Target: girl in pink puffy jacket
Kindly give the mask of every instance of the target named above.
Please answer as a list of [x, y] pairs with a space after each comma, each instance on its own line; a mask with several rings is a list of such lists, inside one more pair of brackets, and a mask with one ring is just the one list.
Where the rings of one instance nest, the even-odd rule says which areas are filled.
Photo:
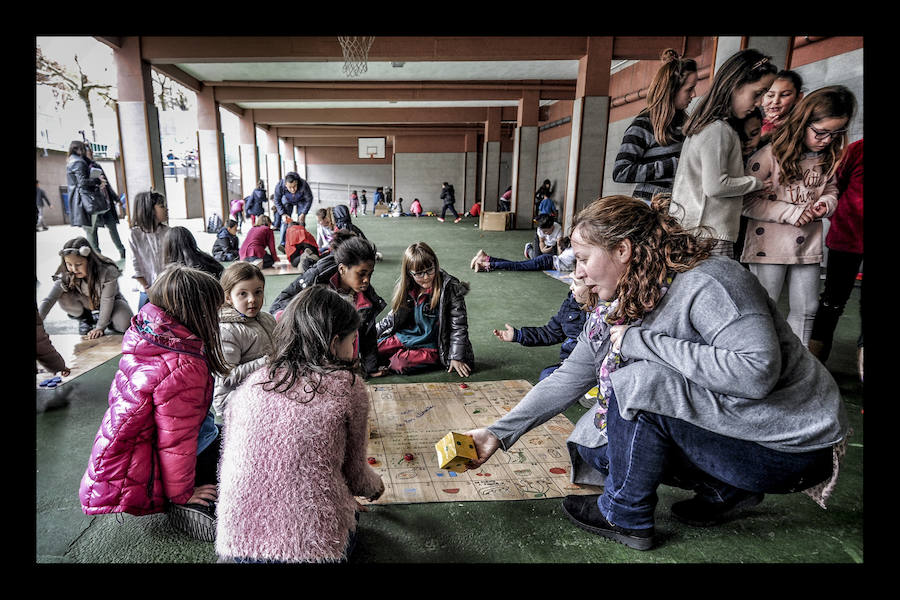
[[299, 293], [287, 306], [274, 330], [275, 342], [266, 364], [247, 376], [229, 400], [224, 412], [224, 435], [220, 474], [216, 551], [223, 562], [343, 562], [353, 550], [357, 526], [358, 495], [377, 500], [384, 490], [382, 479], [367, 462], [368, 398], [355, 347], [361, 317], [352, 305], [330, 287], [315, 284]]
[[174, 526], [197, 538], [212, 542], [215, 534], [216, 469], [219, 450], [219, 432], [210, 409], [214, 385], [213, 374], [227, 374], [228, 368], [221, 349], [217, 314], [224, 299], [223, 289], [213, 277], [199, 270], [172, 264], [155, 280], [148, 293], [149, 302], [141, 308], [123, 337], [122, 357], [110, 388], [109, 404], [94, 442], [88, 466], [80, 485], [79, 495], [83, 511], [90, 515], [123, 512], [135, 515], [143, 515], [167, 511]]

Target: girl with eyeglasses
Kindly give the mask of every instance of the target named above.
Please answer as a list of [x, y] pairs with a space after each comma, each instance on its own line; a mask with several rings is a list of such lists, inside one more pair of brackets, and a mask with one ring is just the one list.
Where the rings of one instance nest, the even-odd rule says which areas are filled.
[[464, 377], [471, 375], [474, 365], [474, 354], [468, 333], [467, 311], [464, 296], [469, 292], [469, 284], [461, 281], [440, 268], [438, 258], [430, 246], [423, 242], [417, 242], [406, 248], [401, 261], [401, 274], [395, 287], [390, 312], [377, 324], [378, 354], [380, 360], [387, 360], [391, 371], [398, 374], [409, 374], [439, 365]]
[[79, 333], [93, 339], [103, 336], [107, 327], [117, 333], [123, 333], [128, 329], [133, 314], [119, 288], [118, 281], [121, 272], [114, 261], [94, 251], [87, 238], [79, 237], [66, 242], [60, 252], [61, 264], [53, 276], [55, 283], [49, 294], [39, 305], [39, 314], [42, 322], [56, 302], [73, 319], [79, 321]]
[[135, 195], [133, 224], [130, 230], [129, 242], [131, 261], [131, 275], [140, 287], [138, 310], [148, 301], [147, 292], [157, 276], [164, 269], [163, 246], [168, 227], [168, 214], [165, 196], [155, 191], [145, 191]]
[[838, 192], [835, 175], [847, 141], [847, 126], [855, 111], [856, 101], [851, 91], [843, 86], [829, 86], [810, 93], [799, 102], [771, 142], [751, 157], [746, 173], [772, 185], [772, 192], [749, 194], [743, 202], [743, 214], [750, 218], [742, 257], [776, 303], [786, 282], [790, 296], [790, 311], [786, 320], [804, 345], [808, 344], [818, 304], [820, 266], [823, 259], [823, 218], [831, 215], [837, 206]]
[[699, 101], [683, 126], [685, 136], [672, 190], [671, 214], [677, 218], [685, 229], [694, 230], [698, 235], [715, 240], [711, 253], [734, 258], [734, 242], [738, 239], [742, 201], [745, 194], [762, 189], [763, 182], [744, 173], [740, 136], [727, 119], [744, 119], [761, 103], [763, 95], [773, 82], [777, 69], [768, 57], [753, 49], [747, 49], [734, 54], [717, 69], [707, 94]]

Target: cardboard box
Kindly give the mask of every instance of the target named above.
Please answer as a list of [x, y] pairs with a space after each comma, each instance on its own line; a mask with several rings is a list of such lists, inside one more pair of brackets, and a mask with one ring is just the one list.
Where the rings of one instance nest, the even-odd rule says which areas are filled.
[[482, 215], [481, 229], [487, 231], [504, 231], [511, 227], [512, 213], [507, 211], [505, 212], [494, 212], [484, 211]]
[[389, 209], [388, 205], [382, 202], [375, 206], [373, 210], [373, 215], [378, 216], [382, 214], [388, 213]]

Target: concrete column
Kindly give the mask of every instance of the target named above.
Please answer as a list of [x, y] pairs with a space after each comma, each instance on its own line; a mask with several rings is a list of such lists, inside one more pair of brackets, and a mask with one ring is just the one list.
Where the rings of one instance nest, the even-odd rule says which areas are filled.
[[477, 134], [473, 132], [466, 134], [465, 139], [464, 176], [464, 184], [462, 187], [462, 206], [466, 211], [476, 202], [477, 178]]
[[256, 187], [260, 178], [259, 174], [258, 155], [252, 109], [245, 109], [244, 113], [239, 122], [239, 147], [241, 171], [241, 186], [243, 197], [249, 196]]
[[265, 154], [266, 162], [267, 190], [274, 192], [275, 187], [282, 177], [280, 159], [278, 151], [278, 139], [275, 131], [270, 128], [265, 128]]
[[293, 144], [293, 153], [295, 166], [295, 170], [303, 179], [307, 179], [306, 155], [305, 146], [302, 147]]
[[517, 229], [530, 229], [534, 227], [533, 220], [536, 214], [534, 203], [534, 195], [537, 189], [536, 182], [539, 133], [538, 129], [539, 109], [539, 94], [535, 91], [527, 91], [519, 101], [518, 115], [514, 143], [512, 184], [513, 188], [511, 209], [516, 215], [515, 221]]
[[278, 144], [280, 159], [282, 167], [282, 171], [286, 173], [290, 171], [296, 171], [296, 164], [294, 158], [293, 145], [292, 138], [278, 138]]
[[483, 156], [482, 181], [482, 209], [491, 211], [496, 210], [498, 199], [501, 193], [499, 189], [499, 177], [501, 153], [501, 109], [497, 107], [492, 107], [488, 109], [488, 119], [485, 125]]
[[788, 64], [793, 45], [793, 38], [788, 36], [775, 37], [771, 36], [750, 36], [747, 40], [746, 47], [758, 50], [764, 54], [772, 57], [772, 61], [779, 70], [786, 69]]
[[200, 162], [200, 179], [202, 195], [202, 207], [204, 224], [213, 213], [218, 213], [224, 222], [229, 214], [228, 209], [229, 201], [226, 184], [225, 167], [224, 136], [221, 130], [220, 116], [214, 95], [214, 88], [205, 85], [197, 94], [198, 108], [197, 114], [198, 130], [198, 146]]
[[714, 63], [714, 68], [713, 72], [710, 76], [711, 79], [718, 70], [721, 65], [730, 57], [741, 50], [741, 46], [744, 39], [740, 36], [717, 36], [716, 41]]
[[140, 37], [121, 37], [122, 44], [114, 53], [117, 72], [117, 86], [118, 92], [117, 113], [120, 149], [124, 177], [118, 190], [126, 192], [129, 216], [134, 214], [134, 197], [140, 192], [154, 190], [164, 193], [165, 189], [158, 112], [153, 103], [152, 83], [149, 64], [141, 60]]
[[576, 88], [576, 96], [573, 107], [569, 161], [565, 202], [561, 210], [561, 219], [564, 230], [568, 231], [577, 212], [601, 196], [603, 182], [610, 102], [609, 89], [612, 54], [612, 37], [589, 37], [587, 54], [579, 60], [579, 72]]

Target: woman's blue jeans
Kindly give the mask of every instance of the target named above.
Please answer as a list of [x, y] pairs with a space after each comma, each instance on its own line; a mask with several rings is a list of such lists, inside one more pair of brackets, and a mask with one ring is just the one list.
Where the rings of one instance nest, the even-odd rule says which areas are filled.
[[603, 515], [610, 523], [630, 529], [642, 529], [654, 526], [654, 512], [658, 500], [656, 490], [662, 484], [693, 490], [709, 502], [727, 502], [758, 493], [784, 494], [804, 490], [828, 478], [832, 470], [832, 451], [830, 447], [803, 453], [787, 453], [770, 449], [753, 442], [731, 438], [709, 431], [677, 418], [643, 412], [631, 421], [621, 418], [614, 392], [610, 398], [607, 420], [608, 444], [597, 448], [578, 447], [579, 453], [585, 461], [607, 475], [604, 492], [597, 501]]
[[543, 254], [530, 259], [519, 261], [510, 261], [505, 259], [492, 257], [489, 258], [489, 270], [495, 270], [528, 271], [551, 270], [554, 268], [553, 254]]

